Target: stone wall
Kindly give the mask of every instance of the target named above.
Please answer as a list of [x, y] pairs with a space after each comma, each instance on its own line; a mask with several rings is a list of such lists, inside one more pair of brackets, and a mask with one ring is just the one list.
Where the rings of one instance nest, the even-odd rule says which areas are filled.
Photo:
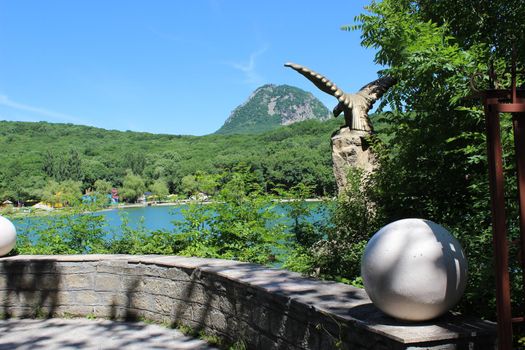
[[307, 279], [289, 271], [266, 268], [258, 265], [223, 260], [160, 256], [85, 255], [81, 256], [19, 256], [0, 259], [0, 310], [4, 317], [80, 317], [91, 316], [122, 320], [146, 319], [165, 324], [190, 326], [196, 331], [217, 335], [230, 342], [243, 339], [250, 349], [483, 349], [494, 348], [495, 334], [493, 323], [450, 315], [433, 322], [421, 323], [403, 323], [385, 316], [373, 306], [363, 290], [343, 284]]

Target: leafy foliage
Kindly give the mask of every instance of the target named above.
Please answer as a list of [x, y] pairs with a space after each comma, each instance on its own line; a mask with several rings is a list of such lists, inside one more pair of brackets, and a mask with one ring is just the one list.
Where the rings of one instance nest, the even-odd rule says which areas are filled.
[[257, 181], [256, 176], [246, 168], [241, 168], [239, 172], [235, 172], [230, 175], [226, 175], [226, 180], [218, 194], [216, 202], [207, 205], [193, 204], [185, 211], [186, 221], [180, 224], [182, 232], [178, 239], [183, 248], [181, 254], [231, 259], [267, 264], [276, 260], [275, 255], [279, 250], [285, 239], [285, 226], [276, 222], [278, 215], [273, 209], [274, 205], [268, 196], [264, 195], [260, 186]]
[[[169, 193], [192, 193], [182, 182], [183, 177], [199, 178], [200, 183], [211, 180], [219, 174], [233, 169], [241, 162], [248, 164], [257, 173], [258, 181], [267, 194], [282, 185], [288, 187], [303, 183], [314, 187], [314, 195], [328, 195], [334, 193], [335, 185], [331, 175], [330, 134], [339, 126], [340, 120], [325, 122], [310, 120], [257, 135], [213, 135], [198, 137], [111, 131], [89, 127], [67, 124], [11, 122], [0, 122], [0, 162], [0, 202], [8, 199], [14, 201], [42, 200], [42, 192], [49, 180], [60, 182], [68, 180], [80, 182], [82, 191], [95, 188], [97, 181], [106, 181], [105, 189], [116, 186], [120, 191], [127, 175], [131, 172], [142, 179], [146, 188], [151, 188], [157, 179], [167, 183]], [[212, 183], [207, 184], [205, 189], [197, 189], [207, 193], [214, 192]], [[127, 193], [131, 201], [137, 198], [136, 194]]]
[[366, 192], [363, 187], [367, 180], [359, 170], [351, 169], [348, 175], [348, 186], [335, 203], [326, 203], [322, 209], [329, 210], [328, 214], [321, 217], [329, 219], [312, 222], [306, 221], [305, 217], [310, 214], [304, 207], [304, 202], [299, 201], [292, 205], [288, 214], [296, 223], [291, 227], [295, 237], [295, 248], [292, 252], [292, 257], [286, 261], [285, 267], [308, 274], [351, 283], [355, 283], [359, 280], [361, 256], [368, 240], [373, 233], [377, 231], [379, 223], [377, 211], [370, 202]]
[[[380, 170], [376, 174], [369, 192], [384, 223], [407, 217], [423, 217], [444, 224], [461, 240], [470, 262], [469, 284], [460, 309], [490, 318], [494, 317], [494, 291], [485, 287], [494, 283], [490, 231], [489, 191], [487, 182], [484, 127], [481, 101], [471, 98], [470, 77], [480, 74], [478, 85], [485, 88], [489, 87], [488, 69], [492, 64], [499, 78], [494, 84], [508, 87], [509, 77], [508, 67], [514, 44], [519, 67], [525, 56], [524, 36], [525, 22], [517, 17], [525, 13], [524, 2], [493, 1], [489, 2], [469, 1], [459, 3], [447, 0], [437, 1], [385, 0], [381, 2], [373, 2], [367, 8], [368, 12], [357, 17], [358, 25], [344, 28], [361, 30], [363, 46], [377, 49], [375, 61], [386, 68], [380, 73], [396, 77], [399, 83], [385, 95], [384, 104], [389, 104], [391, 111], [382, 115], [384, 127], [374, 141], [374, 150], [379, 156]], [[516, 218], [514, 165], [509, 121], [505, 116], [502, 129], [508, 185], [509, 217]], [[509, 220], [510, 240], [517, 238], [516, 222]], [[523, 301], [519, 290], [512, 288], [519, 308]], [[516, 258], [511, 263], [511, 271], [520, 271]], [[519, 274], [515, 274], [512, 286], [518, 285]]]
[[50, 204], [57, 206], [69, 206], [78, 205], [80, 201], [81, 191], [81, 183], [77, 181], [67, 180], [60, 182], [49, 180], [45, 187], [42, 189], [41, 196], [42, 200]]
[[151, 231], [146, 228], [143, 219], [139, 224], [138, 228], [134, 229], [129, 225], [129, 221], [126, 215], [124, 213], [121, 217], [121, 236], [114, 235], [114, 237], [108, 241], [106, 241], [107, 249], [110, 252], [116, 254], [164, 254], [168, 255], [177, 253], [175, 246], [175, 242], [176, 240], [174, 232], [163, 230], [159, 230]]
[[276, 204], [269, 196], [264, 194], [255, 174], [245, 166], [232, 173], [222, 175], [223, 181], [215, 202], [209, 204], [193, 203], [184, 212], [184, 220], [175, 222], [172, 230], [149, 231], [142, 221], [137, 229], [131, 227], [126, 216], [121, 217], [121, 233], [110, 238], [103, 228], [106, 224], [104, 217], [85, 210], [93, 210], [93, 207], [79, 206], [77, 212], [53, 216], [29, 218], [25, 220], [25, 228], [19, 236], [17, 252], [27, 254], [77, 254], [96, 253], [137, 254], [176, 254], [231, 259], [268, 264], [284, 258], [278, 255], [285, 251], [284, 246], [288, 235], [285, 224], [279, 221], [280, 215], [274, 208]]
[[146, 187], [144, 179], [138, 175], [135, 175], [133, 172], [129, 171], [123, 180], [122, 188], [120, 193], [125, 200], [129, 202], [136, 202], [138, 198], [144, 194]]
[[71, 149], [68, 153], [64, 154], [47, 152], [43, 160], [42, 169], [47, 175], [57, 181], [72, 180], [79, 180], [83, 178], [83, 173], [81, 167], [81, 162], [80, 157], [77, 151]]
[[25, 226], [32, 228], [24, 231], [27, 233], [23, 235], [18, 235], [16, 252], [24, 254], [75, 254], [98, 253], [107, 253], [104, 229], [105, 224], [104, 217], [82, 212], [86, 207], [79, 207], [77, 213], [62, 214], [55, 216], [39, 217], [32, 221], [29, 218]]

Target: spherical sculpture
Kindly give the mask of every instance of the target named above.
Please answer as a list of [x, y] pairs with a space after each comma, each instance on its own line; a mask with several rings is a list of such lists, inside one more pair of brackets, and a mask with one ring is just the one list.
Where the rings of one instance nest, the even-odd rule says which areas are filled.
[[445, 313], [459, 301], [465, 289], [467, 280], [467, 262], [459, 242], [443, 227], [431, 221], [420, 219], [403, 219], [389, 224], [380, 229], [370, 240], [367, 245], [361, 261], [361, 272], [366, 292], [375, 305], [385, 313], [398, 319], [410, 321], [422, 321], [432, 319]]
[[16, 229], [11, 221], [4, 217], [0, 216], [0, 256], [7, 255], [14, 247], [16, 243]]

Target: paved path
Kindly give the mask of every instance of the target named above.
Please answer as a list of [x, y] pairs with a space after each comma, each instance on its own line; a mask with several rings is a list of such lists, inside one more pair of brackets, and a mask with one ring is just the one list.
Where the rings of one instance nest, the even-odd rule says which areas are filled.
[[167, 349], [188, 350], [217, 350], [201, 340], [185, 336], [177, 330], [165, 328], [157, 325], [150, 325], [142, 323], [116, 322], [104, 320], [72, 319], [52, 319], [44, 320], [22, 319], [11, 319], [0, 322], [0, 349], [37, 350], [79, 349], [100, 350], [119, 349], [142, 350], [163, 350]]

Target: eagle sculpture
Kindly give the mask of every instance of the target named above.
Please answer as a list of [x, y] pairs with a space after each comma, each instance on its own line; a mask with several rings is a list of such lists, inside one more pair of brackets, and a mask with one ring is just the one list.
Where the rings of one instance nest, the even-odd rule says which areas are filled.
[[303, 66], [293, 63], [286, 63], [285, 66], [294, 69], [308, 79], [321, 90], [337, 98], [339, 102], [333, 110], [334, 117], [339, 116], [343, 111], [346, 125], [353, 130], [361, 130], [371, 132], [372, 126], [368, 116], [368, 112], [376, 101], [392, 86], [397, 82], [394, 78], [387, 76], [382, 77], [369, 83], [363, 87], [355, 94], [347, 94], [327, 78]]

